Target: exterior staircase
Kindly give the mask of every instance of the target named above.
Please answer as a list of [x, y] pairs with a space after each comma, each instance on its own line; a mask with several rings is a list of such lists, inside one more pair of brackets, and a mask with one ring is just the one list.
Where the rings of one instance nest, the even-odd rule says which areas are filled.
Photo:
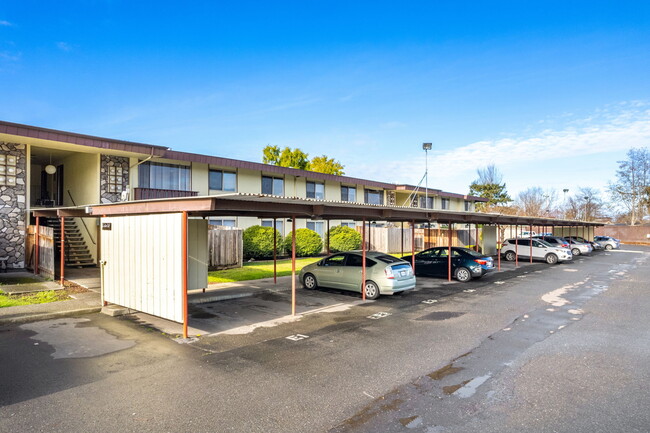
[[[92, 255], [74, 218], [65, 218], [65, 265], [71, 267], [86, 267], [95, 266]], [[56, 218], [48, 218], [45, 223], [54, 229], [55, 249], [57, 253], [60, 251], [60, 220]]]

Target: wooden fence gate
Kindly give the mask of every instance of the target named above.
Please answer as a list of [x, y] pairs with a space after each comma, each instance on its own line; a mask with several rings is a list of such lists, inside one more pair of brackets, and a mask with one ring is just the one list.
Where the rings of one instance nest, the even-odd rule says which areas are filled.
[[[55, 279], [56, 275], [54, 232], [53, 227], [39, 226], [39, 247], [38, 272], [45, 278]], [[26, 251], [28, 259], [25, 266], [34, 270], [35, 244], [36, 225], [30, 225], [27, 230]]]
[[209, 269], [214, 270], [242, 267], [243, 263], [243, 230], [238, 228], [215, 226], [210, 225], [208, 232]]

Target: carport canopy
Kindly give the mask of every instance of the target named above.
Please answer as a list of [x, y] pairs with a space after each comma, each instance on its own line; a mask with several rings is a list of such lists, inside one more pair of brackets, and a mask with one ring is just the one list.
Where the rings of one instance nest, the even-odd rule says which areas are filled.
[[[413, 231], [415, 224], [436, 222], [445, 224], [465, 224], [534, 226], [593, 227], [602, 225], [601, 223], [573, 220], [508, 215], [493, 213], [467, 212], [365, 204], [352, 202], [332, 201], [258, 194], [234, 193], [222, 195], [144, 200], [63, 208], [35, 209], [31, 212], [37, 217], [56, 217], [62, 219], [68, 217], [98, 217], [182, 213], [186, 224], [188, 217], [232, 216], [243, 216], [274, 219], [291, 218], [294, 237], [292, 252], [292, 314], [295, 314], [295, 218], [328, 220], [344, 219], [362, 221], [362, 253], [365, 259], [365, 233], [366, 221], [409, 222]], [[365, 278], [365, 260], [362, 260], [362, 296], [365, 300], [363, 285]], [[187, 314], [185, 314], [183, 335], [187, 336]], [[448, 254], [449, 260], [448, 278], [451, 279], [451, 254]], [[185, 290], [184, 308], [187, 312], [187, 294]], [[414, 257], [414, 244], [412, 243], [412, 256]], [[413, 258], [412, 266], [416, 267]]]

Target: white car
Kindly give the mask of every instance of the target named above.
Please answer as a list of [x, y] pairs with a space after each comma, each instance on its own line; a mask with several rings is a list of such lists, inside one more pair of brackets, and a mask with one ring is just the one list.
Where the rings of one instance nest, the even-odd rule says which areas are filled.
[[574, 257], [575, 256], [592, 253], [593, 248], [590, 243], [577, 242], [574, 237], [566, 240], [570, 241], [569, 242], [569, 247]]
[[519, 238], [515, 239], [505, 239], [501, 249], [501, 254], [509, 261], [514, 261], [517, 256], [524, 258], [530, 258], [532, 249], [532, 258], [535, 259], [543, 260], [550, 264], [554, 264], [563, 261], [570, 261], [573, 257], [571, 250], [567, 248], [557, 247], [550, 244], [540, 239]]
[[603, 246], [603, 248], [607, 250], [618, 249], [620, 248], [620, 240], [609, 236], [596, 236], [595, 235], [594, 240]]

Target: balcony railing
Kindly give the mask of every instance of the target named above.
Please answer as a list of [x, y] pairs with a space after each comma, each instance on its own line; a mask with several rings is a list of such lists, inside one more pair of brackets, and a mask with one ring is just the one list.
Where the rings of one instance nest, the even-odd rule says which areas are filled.
[[175, 190], [162, 189], [146, 188], [134, 188], [134, 199], [137, 200], [155, 199], [162, 198], [188, 197], [197, 196], [199, 192], [195, 191]]

